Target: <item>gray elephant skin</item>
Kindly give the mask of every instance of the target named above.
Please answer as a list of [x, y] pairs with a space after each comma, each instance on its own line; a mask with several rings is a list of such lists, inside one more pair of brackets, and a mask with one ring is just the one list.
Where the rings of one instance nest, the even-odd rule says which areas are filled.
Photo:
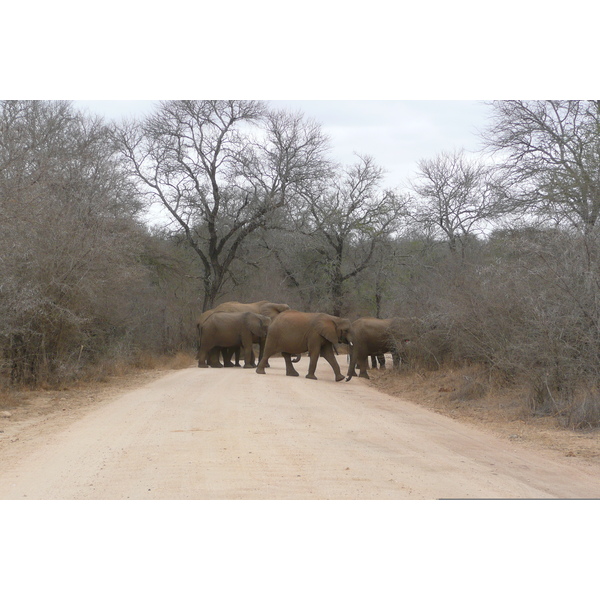
[[349, 320], [322, 313], [308, 313], [292, 310], [287, 310], [279, 315], [271, 324], [265, 344], [264, 354], [258, 365], [256, 372], [260, 374], [265, 374], [265, 367], [270, 357], [277, 353], [281, 353], [285, 359], [287, 376], [299, 376], [298, 372], [293, 367], [291, 356], [308, 352], [310, 357], [307, 379], [317, 379], [315, 372], [319, 356], [325, 357], [334, 371], [336, 382], [344, 379], [334, 354], [334, 345], [340, 343], [346, 343], [346, 337], [351, 325]]
[[223, 303], [212, 309], [203, 313], [200, 318], [205, 318], [216, 312], [236, 313], [237, 312], [250, 312], [262, 315], [273, 319], [281, 313], [290, 309], [289, 305], [270, 302], [268, 301], [260, 301], [252, 303], [242, 303], [234, 301]]
[[[237, 313], [250, 312], [262, 315], [273, 319], [282, 312], [290, 309], [289, 305], [280, 303], [275, 303], [268, 301], [260, 301], [252, 303], [243, 303], [235, 301], [231, 301], [220, 304], [216, 307], [201, 314], [197, 321], [197, 328], [201, 327], [206, 320], [214, 313]], [[241, 346], [216, 349], [214, 349], [210, 360], [212, 366], [217, 366], [219, 353], [222, 352], [224, 361], [224, 366], [240, 366], [239, 362]], [[264, 345], [264, 338], [259, 345], [259, 360], [262, 356]], [[235, 353], [235, 365], [230, 360]]]
[[374, 355], [380, 355], [388, 352], [392, 354], [394, 368], [400, 367], [400, 353], [399, 346], [410, 341], [412, 334], [400, 319], [381, 319], [369, 317], [356, 319], [352, 324], [348, 336], [351, 348], [349, 365], [346, 382], [356, 375], [356, 365], [360, 372], [359, 377], [370, 379], [368, 373], [368, 357]]
[[250, 312], [244, 312], [222, 313], [218, 312], [210, 315], [197, 325], [198, 339], [198, 367], [220, 367], [218, 360], [218, 350], [228, 348], [241, 348], [244, 354], [245, 368], [254, 368], [252, 347], [254, 343], [263, 344], [267, 334], [271, 319], [263, 315]]

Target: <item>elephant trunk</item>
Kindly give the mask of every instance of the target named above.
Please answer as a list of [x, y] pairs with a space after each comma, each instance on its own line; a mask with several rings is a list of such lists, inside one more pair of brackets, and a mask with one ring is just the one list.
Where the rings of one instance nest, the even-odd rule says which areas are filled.
[[348, 340], [349, 350], [350, 348], [349, 357], [348, 371], [347, 373], [346, 382], [350, 381], [354, 375], [356, 375], [355, 367], [356, 359], [356, 349], [353, 338], [350, 337]]

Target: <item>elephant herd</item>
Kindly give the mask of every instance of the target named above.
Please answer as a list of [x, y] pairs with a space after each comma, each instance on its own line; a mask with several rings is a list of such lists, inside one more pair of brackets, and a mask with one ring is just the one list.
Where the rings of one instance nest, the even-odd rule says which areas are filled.
[[[361, 377], [369, 378], [367, 371], [369, 356], [380, 356], [388, 351], [392, 354], [394, 366], [398, 367], [401, 362], [397, 339], [402, 344], [409, 341], [406, 335], [393, 331], [395, 319], [361, 318], [353, 321], [323, 313], [309, 313], [292, 310], [288, 305], [262, 301], [253, 303], [226, 302], [202, 314], [197, 321], [198, 349], [198, 368], [240, 366], [239, 361], [243, 356], [244, 368], [256, 368], [257, 374], [264, 374], [270, 357], [279, 353], [284, 357], [287, 376], [299, 376], [292, 363], [298, 362], [302, 353], [309, 353], [309, 365], [307, 378], [314, 379], [318, 359], [321, 355], [332, 367], [337, 382], [344, 379], [335, 355], [338, 344], [348, 344], [350, 348], [350, 359], [346, 381], [355, 376], [357, 366]], [[259, 363], [255, 364], [254, 344], [259, 346]], [[223, 365], [219, 362], [222, 355]]]

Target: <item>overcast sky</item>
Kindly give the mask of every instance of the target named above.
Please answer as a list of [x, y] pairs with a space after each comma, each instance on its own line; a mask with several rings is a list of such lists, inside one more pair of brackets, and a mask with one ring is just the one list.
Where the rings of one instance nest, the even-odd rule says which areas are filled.
[[[306, 117], [318, 121], [331, 141], [331, 153], [334, 159], [344, 164], [352, 164], [357, 160], [355, 153], [372, 156], [378, 164], [386, 170], [386, 185], [393, 187], [404, 186], [408, 178], [414, 175], [418, 161], [424, 158], [430, 158], [443, 151], [451, 151], [463, 148], [470, 152], [477, 152], [481, 146], [478, 132], [485, 127], [491, 109], [484, 102], [452, 100], [448, 101], [344, 100], [279, 100], [269, 101], [272, 106], [302, 112]], [[88, 108], [92, 112], [110, 119], [133, 116], [142, 116], [153, 110], [155, 103], [151, 101], [77, 101], [75, 106]]]

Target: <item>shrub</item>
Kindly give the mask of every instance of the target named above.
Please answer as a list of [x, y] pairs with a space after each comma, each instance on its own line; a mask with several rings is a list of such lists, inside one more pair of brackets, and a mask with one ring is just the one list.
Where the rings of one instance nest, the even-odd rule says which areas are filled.
[[521, 235], [495, 236], [480, 248], [477, 255], [467, 256], [465, 260], [447, 258], [421, 274], [415, 281], [407, 306], [411, 306], [419, 319], [418, 335], [404, 350], [407, 357], [407, 368], [437, 369], [444, 365], [454, 366], [481, 365], [506, 382], [524, 384], [529, 387], [528, 408], [534, 414], [552, 414], [568, 427], [595, 426], [600, 408], [600, 314], [600, 235], [583, 236], [556, 230], [536, 231], [526, 230]]

